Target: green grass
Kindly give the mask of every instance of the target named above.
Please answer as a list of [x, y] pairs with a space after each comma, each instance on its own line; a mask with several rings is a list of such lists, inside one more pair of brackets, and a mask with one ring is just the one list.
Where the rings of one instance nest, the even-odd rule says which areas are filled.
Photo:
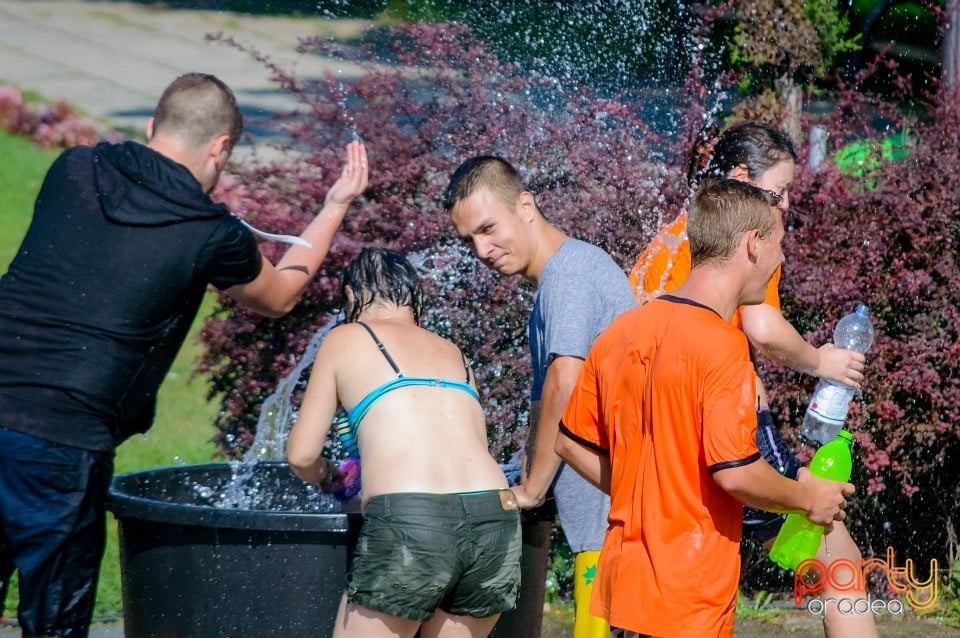
[[766, 622], [774, 622], [787, 613], [785, 609], [772, 607], [771, 604], [775, 598], [770, 592], [762, 591], [757, 593], [753, 599], [746, 597], [742, 592], [738, 592], [738, 598], [736, 612], [736, 618], [740, 620], [758, 620]]
[[0, 272], [5, 272], [16, 251], [29, 223], [34, 201], [46, 170], [57, 155], [55, 151], [45, 151], [38, 148], [27, 138], [14, 136], [0, 132], [0, 158], [4, 158], [3, 167], [0, 171], [0, 226], [3, 230], [0, 234]]
[[[147, 434], [130, 439], [118, 448], [115, 469], [118, 474], [152, 467], [209, 462], [217, 450], [210, 441], [214, 433], [213, 422], [218, 406], [205, 400], [206, 388], [203, 379], [191, 377], [194, 365], [202, 350], [197, 338], [199, 319], [194, 325], [159, 394], [156, 422]], [[46, 171], [59, 152], [40, 150], [27, 139], [0, 132], [0, 158], [5, 158], [0, 173], [0, 250], [0, 272], [5, 272], [29, 224], [34, 202]], [[121, 593], [116, 523], [108, 514], [108, 540], [99, 583], [95, 616], [102, 618], [118, 617], [121, 613]], [[208, 295], [198, 317], [207, 316], [212, 308], [214, 296]], [[17, 595], [15, 587], [5, 606], [8, 610], [15, 610]]]

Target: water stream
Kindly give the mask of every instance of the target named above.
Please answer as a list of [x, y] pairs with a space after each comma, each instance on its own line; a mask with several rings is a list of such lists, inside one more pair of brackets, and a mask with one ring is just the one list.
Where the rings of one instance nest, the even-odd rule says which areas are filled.
[[194, 493], [212, 506], [227, 509], [279, 509], [291, 511], [307, 511], [328, 512], [339, 511], [338, 500], [307, 483], [304, 487], [308, 497], [291, 496], [290, 502], [284, 502], [283, 497], [260, 483], [256, 469], [260, 462], [283, 462], [287, 438], [297, 415], [292, 402], [292, 396], [300, 381], [305, 369], [313, 363], [317, 351], [324, 338], [338, 322], [336, 317], [330, 317], [329, 321], [313, 335], [300, 360], [291, 372], [279, 382], [276, 389], [263, 403], [256, 429], [254, 442], [242, 459], [231, 461], [231, 478], [220, 490], [206, 484], [195, 484]]

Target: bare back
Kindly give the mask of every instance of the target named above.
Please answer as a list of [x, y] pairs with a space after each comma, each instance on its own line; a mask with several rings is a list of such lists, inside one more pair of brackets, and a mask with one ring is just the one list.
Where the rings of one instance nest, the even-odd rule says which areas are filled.
[[[501, 470], [489, 453], [483, 411], [476, 397], [461, 389], [439, 385], [412, 385], [394, 389], [379, 396], [357, 425], [357, 437], [363, 456], [363, 495], [365, 500], [377, 494], [399, 492], [425, 492], [444, 493], [506, 488], [507, 483]], [[371, 319], [365, 322], [377, 337], [403, 377], [436, 379], [464, 383], [468, 378], [463, 359], [455, 344], [409, 322]], [[330, 334], [333, 370], [339, 401], [347, 411], [353, 410], [370, 392], [397, 378], [398, 374], [371, 335], [360, 324], [345, 324]]]

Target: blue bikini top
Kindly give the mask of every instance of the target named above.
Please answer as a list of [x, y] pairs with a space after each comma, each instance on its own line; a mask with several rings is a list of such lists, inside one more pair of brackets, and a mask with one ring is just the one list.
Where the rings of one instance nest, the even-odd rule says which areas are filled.
[[368, 325], [362, 322], [357, 322], [366, 329], [389, 364], [398, 376], [389, 380], [370, 391], [353, 409], [346, 413], [346, 419], [340, 418], [335, 426], [341, 445], [348, 456], [360, 457], [356, 439], [360, 423], [374, 403], [384, 395], [397, 389], [413, 386], [430, 386], [460, 390], [466, 392], [479, 402], [480, 398], [477, 392], [469, 383], [469, 367], [461, 351], [467, 381], [459, 381], [426, 377], [404, 376], [380, 340]]

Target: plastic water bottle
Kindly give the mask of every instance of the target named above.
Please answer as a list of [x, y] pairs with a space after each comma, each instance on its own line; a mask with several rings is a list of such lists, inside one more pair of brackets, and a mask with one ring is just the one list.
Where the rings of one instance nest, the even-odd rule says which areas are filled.
[[[784, 569], [793, 570], [804, 560], [815, 557], [823, 537], [824, 527], [809, 521], [805, 515], [791, 513], [787, 517], [770, 551], [770, 558]], [[845, 430], [840, 430], [834, 440], [822, 446], [815, 454], [809, 466], [809, 471], [816, 477], [842, 482], [849, 482], [852, 469], [852, 435]]]
[[[855, 393], [855, 388], [822, 379], [818, 383], [809, 403], [802, 425], [801, 434], [808, 439], [824, 444], [834, 439], [844, 424], [849, 408], [849, 404]], [[834, 331], [833, 342], [836, 347], [854, 351], [865, 354], [872, 344], [874, 337], [874, 329], [870, 321], [868, 307], [862, 304], [857, 306], [854, 312], [841, 318]]]

